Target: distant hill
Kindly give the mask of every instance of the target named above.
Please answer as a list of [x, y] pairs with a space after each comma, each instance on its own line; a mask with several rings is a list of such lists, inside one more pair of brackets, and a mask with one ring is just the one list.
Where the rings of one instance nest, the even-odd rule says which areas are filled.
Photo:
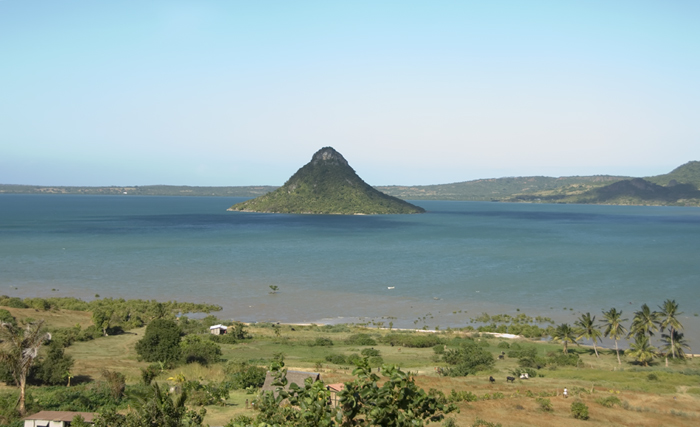
[[92, 195], [135, 195], [158, 196], [210, 196], [233, 197], [256, 197], [278, 188], [277, 186], [254, 186], [220, 187], [174, 186], [165, 185], [135, 186], [86, 187], [78, 186], [45, 186], [23, 185], [0, 184], [0, 194], [69, 194]]
[[540, 176], [484, 179], [447, 184], [419, 186], [376, 186], [378, 190], [399, 198], [413, 200], [447, 200], [498, 201], [521, 194], [533, 194], [541, 192], [561, 191], [561, 189], [568, 189], [568, 191], [581, 191], [601, 186], [630, 177], [600, 175], [598, 176], [585, 176], [561, 177], [557, 178]]
[[[549, 177], [539, 176], [484, 179], [447, 184], [419, 186], [376, 186], [376, 190], [399, 199], [408, 200], [452, 200], [557, 203], [587, 203], [700, 206], [700, 200], [695, 192], [700, 189], [700, 161], [690, 161], [668, 173], [644, 178], [648, 184], [655, 184], [658, 188], [637, 181], [632, 177], [605, 175], [561, 177]], [[221, 187], [158, 186], [67, 187], [19, 185], [0, 185], [0, 193], [33, 194], [80, 194], [201, 196], [256, 197], [269, 193], [279, 188], [275, 186]], [[613, 185], [619, 182], [624, 184]]]
[[401, 214], [425, 212], [422, 208], [378, 191], [364, 182], [349, 165], [340, 153], [330, 147], [324, 147], [313, 155], [312, 160], [300, 169], [281, 187], [265, 195], [232, 206], [229, 210], [277, 213], [331, 214]]
[[681, 166], [666, 174], [645, 178], [625, 179], [606, 185], [581, 191], [573, 191], [569, 188], [563, 188], [553, 192], [538, 192], [530, 194], [519, 194], [503, 201], [515, 201], [561, 203], [634, 205], [664, 205], [687, 206], [700, 206], [700, 162], [692, 161]]
[[674, 183], [689, 184], [693, 185], [696, 189], [700, 189], [700, 161], [691, 161], [680, 166], [669, 173], [645, 178], [648, 181], [656, 184], [665, 186]]

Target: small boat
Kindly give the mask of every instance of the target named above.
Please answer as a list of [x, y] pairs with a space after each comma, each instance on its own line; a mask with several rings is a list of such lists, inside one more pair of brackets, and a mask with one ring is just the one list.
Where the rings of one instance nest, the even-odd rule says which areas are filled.
[[396, 288], [393, 286], [391, 286], [386, 288], [389, 290], [392, 290]]

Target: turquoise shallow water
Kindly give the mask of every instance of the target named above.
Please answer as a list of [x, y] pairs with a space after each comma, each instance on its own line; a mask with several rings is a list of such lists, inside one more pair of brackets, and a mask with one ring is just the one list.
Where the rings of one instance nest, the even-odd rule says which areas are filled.
[[[573, 321], [581, 311], [595, 314], [614, 306], [630, 316], [644, 302], [655, 308], [667, 297], [679, 301], [690, 343], [700, 345], [700, 291], [700, 208], [563, 205], [424, 201], [414, 202], [428, 210], [427, 214], [396, 216], [315, 216], [226, 212], [227, 207], [244, 199], [171, 197], [0, 195], [0, 293], [19, 296], [75, 296], [90, 299], [97, 293], [104, 297], [173, 299], [217, 303], [226, 308], [221, 315], [247, 321], [330, 322], [390, 318], [396, 327], [463, 326], [480, 312], [542, 315], [561, 321]], [[277, 295], [268, 295], [270, 284], [281, 288]]]

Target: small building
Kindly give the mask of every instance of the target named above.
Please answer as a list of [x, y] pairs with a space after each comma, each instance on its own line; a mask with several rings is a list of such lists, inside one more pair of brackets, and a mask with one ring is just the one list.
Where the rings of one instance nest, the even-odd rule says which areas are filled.
[[[288, 390], [292, 383], [296, 384], [300, 387], [304, 387], [304, 385], [306, 378], [311, 378], [313, 382], [320, 381], [320, 373], [288, 370], [286, 375], [287, 383], [283, 390]], [[272, 385], [274, 381], [274, 377], [269, 370], [266, 375], [264, 383], [260, 391], [271, 391], [276, 394], [277, 387]]]
[[86, 423], [92, 424], [96, 414], [89, 412], [56, 411], [41, 411], [35, 414], [27, 416], [23, 418], [24, 423], [24, 427], [69, 427], [76, 416], [81, 416]]
[[227, 333], [227, 331], [228, 327], [220, 324], [210, 326], [210, 333], [216, 335], [223, 335]]
[[330, 384], [326, 385], [326, 389], [330, 391], [330, 402], [333, 407], [339, 406], [338, 405], [339, 399], [337, 395], [339, 392], [344, 390], [345, 388], [345, 384], [343, 383], [333, 383], [335, 384]]

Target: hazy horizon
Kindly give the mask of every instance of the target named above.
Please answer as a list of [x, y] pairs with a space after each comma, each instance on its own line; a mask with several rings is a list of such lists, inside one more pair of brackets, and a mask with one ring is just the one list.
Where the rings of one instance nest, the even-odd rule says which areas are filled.
[[[277, 184], [252, 184], [238, 185], [234, 184], [226, 185], [207, 185], [175, 184], [162, 183], [148, 184], [120, 184], [118, 183], [106, 185], [64, 185], [50, 184], [22, 183], [0, 183], [0, 185], [23, 185], [49, 187], [53, 186], [58, 187], [130, 187], [159, 186], [177, 186], [200, 187], [233, 187], [282, 186], [289, 177], [282, 182]], [[539, 174], [533, 175], [516, 175], [493, 177], [487, 177], [456, 181], [432, 184], [380, 184], [368, 183], [374, 187], [394, 186], [416, 186], [443, 185], [482, 180], [535, 177], [560, 178], [579, 176], [618, 176], [641, 177], [639, 178], [649, 177], [655, 175], [645, 175], [635, 176], [610, 173], [603, 173], [599, 174], [575, 175], [567, 175], [551, 176]], [[661, 175], [672, 171], [670, 170], [660, 173]]]
[[700, 3], [688, 0], [665, 2], [635, 0], [574, 2], [505, 0], [496, 2], [450, 1], [321, 2], [317, 1], [247, 3], [218, 1], [86, 2], [80, 1], [42, 2], [0, 1], [0, 49], [3, 53], [0, 82], [0, 182], [9, 184], [69, 186], [154, 185], [225, 186], [281, 185], [321, 147], [334, 146], [365, 181], [373, 185], [432, 185], [503, 177], [599, 175], [646, 176], [660, 175], [700, 156], [700, 27], [696, 24]]

